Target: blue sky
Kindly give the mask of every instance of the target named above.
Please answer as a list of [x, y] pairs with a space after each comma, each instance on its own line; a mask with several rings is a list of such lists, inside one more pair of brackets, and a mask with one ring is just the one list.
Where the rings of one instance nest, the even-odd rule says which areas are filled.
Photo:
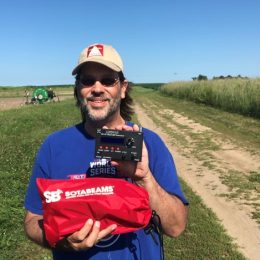
[[83, 48], [93, 43], [104, 43], [112, 45], [117, 49], [124, 61], [124, 71], [128, 80], [135, 82], [167, 82], [181, 80], [189, 80], [193, 77], [202, 74], [209, 77], [224, 75], [260, 77], [260, 0], [219, 0], [215, 1], [205, 0], [128, 0], [36, 0], [0, 0], [0, 86], [44, 85], [57, 84], [70, 84], [74, 82], [71, 72], [77, 62], [79, 54]]

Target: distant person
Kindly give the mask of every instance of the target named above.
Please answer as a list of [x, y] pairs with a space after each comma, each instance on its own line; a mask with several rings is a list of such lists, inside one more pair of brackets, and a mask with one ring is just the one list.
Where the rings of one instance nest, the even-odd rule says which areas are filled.
[[[25, 230], [29, 238], [40, 245], [49, 248], [47, 241], [46, 241], [42, 224], [43, 218], [42, 204], [36, 185], [36, 178], [69, 179], [87, 178], [90, 172], [92, 163], [98, 159], [94, 158], [95, 148], [95, 137], [97, 128], [105, 127], [112, 129], [131, 131], [137, 131], [141, 129], [130, 121], [133, 113], [132, 99], [129, 94], [130, 88], [123, 72], [123, 64], [120, 56], [112, 46], [101, 44], [95, 44], [86, 48], [81, 52], [78, 64], [71, 73], [76, 77], [74, 92], [77, 104], [80, 109], [83, 121], [76, 125], [56, 132], [47, 137], [37, 154], [25, 201], [26, 214], [25, 219]], [[157, 134], [143, 127], [144, 142], [142, 162], [115, 161], [106, 167], [113, 167], [118, 176], [126, 177], [137, 185], [146, 189], [149, 194], [150, 206], [158, 215], [163, 233], [171, 237], [177, 237], [184, 231], [187, 219], [187, 201], [181, 190], [172, 156], [166, 146]], [[159, 232], [155, 229], [152, 235], [144, 229], [129, 233], [118, 235], [109, 234], [118, 227], [114, 225], [109, 226], [105, 229], [100, 230], [100, 222], [95, 219], [89, 219], [81, 229], [57, 243], [57, 248], [52, 248], [54, 259], [95, 259], [99, 260], [106, 259], [114, 259], [118, 260], [129, 259], [162, 259], [163, 255]]]
[[47, 90], [49, 100], [53, 101], [54, 97], [56, 97], [55, 92], [51, 89], [53, 88], [49, 88], [48, 91]]
[[30, 93], [26, 88], [25, 91], [25, 96], [24, 94], [25, 100], [25, 104], [29, 104], [29, 97]]

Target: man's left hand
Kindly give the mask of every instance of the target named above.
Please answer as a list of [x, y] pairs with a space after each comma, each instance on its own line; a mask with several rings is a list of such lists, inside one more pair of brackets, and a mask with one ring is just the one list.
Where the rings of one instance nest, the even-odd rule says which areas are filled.
[[[141, 182], [146, 181], [147, 178], [149, 178], [150, 172], [149, 165], [148, 152], [145, 144], [143, 141], [142, 156], [141, 161], [139, 162], [127, 161], [112, 161], [111, 164], [116, 167], [119, 176], [122, 177], [128, 177], [132, 179], [138, 183]], [[140, 130], [138, 125], [134, 124], [133, 126], [124, 125], [120, 126], [118, 126], [114, 129], [121, 131], [136, 131], [136, 132]]]

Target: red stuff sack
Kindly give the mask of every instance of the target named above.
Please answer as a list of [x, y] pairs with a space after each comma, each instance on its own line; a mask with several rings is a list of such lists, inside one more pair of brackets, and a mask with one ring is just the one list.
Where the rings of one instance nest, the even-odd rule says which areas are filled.
[[109, 178], [90, 178], [79, 180], [57, 180], [37, 178], [37, 184], [42, 201], [43, 209], [43, 220], [46, 238], [50, 245], [54, 247], [57, 241], [68, 235], [80, 230], [89, 218], [100, 221], [102, 230], [112, 224], [117, 224], [117, 228], [111, 234], [117, 234], [131, 232], [145, 227], [149, 222], [151, 217], [152, 211], [149, 205], [149, 197], [147, 191], [143, 188], [121, 179]]

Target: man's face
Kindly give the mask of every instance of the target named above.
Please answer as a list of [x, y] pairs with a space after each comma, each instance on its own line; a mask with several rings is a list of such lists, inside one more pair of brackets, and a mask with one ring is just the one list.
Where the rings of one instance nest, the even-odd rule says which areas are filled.
[[120, 83], [118, 76], [118, 73], [100, 64], [96, 63], [88, 63], [82, 67], [79, 80], [79, 83], [77, 87], [77, 91], [82, 111], [84, 111], [86, 118], [94, 122], [105, 121], [112, 118], [115, 119], [120, 116], [120, 105], [121, 99], [125, 98], [125, 94], [127, 86], [127, 82]]

